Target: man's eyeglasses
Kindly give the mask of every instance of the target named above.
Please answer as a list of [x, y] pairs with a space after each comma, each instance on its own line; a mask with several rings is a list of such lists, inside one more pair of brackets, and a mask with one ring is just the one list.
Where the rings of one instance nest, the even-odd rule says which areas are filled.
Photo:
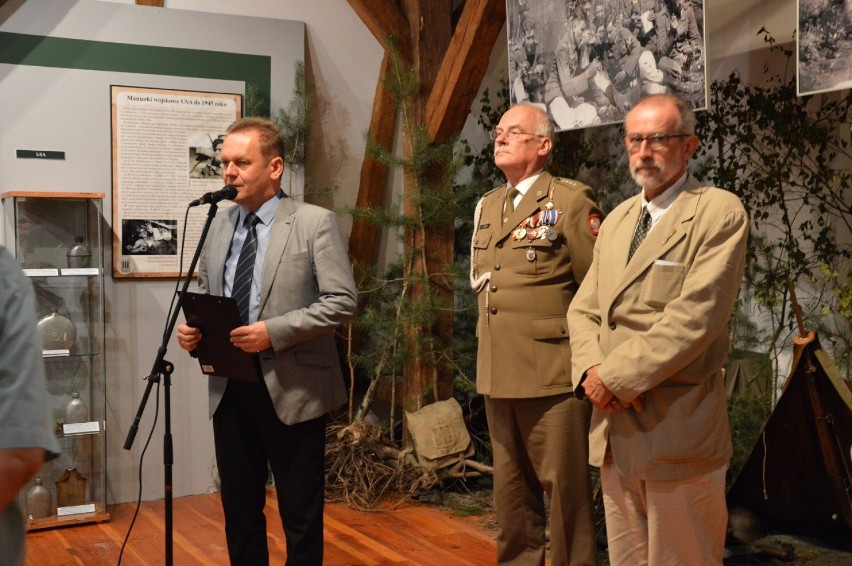
[[624, 136], [624, 143], [629, 153], [634, 153], [639, 151], [643, 142], [647, 141], [648, 147], [651, 151], [657, 151], [667, 148], [669, 139], [678, 138], [683, 138], [690, 137], [691, 134], [682, 133], [666, 134], [657, 133], [646, 136], [642, 136], [637, 134], [632, 134]]
[[541, 135], [523, 131], [518, 129], [513, 129], [506, 131], [499, 128], [495, 128], [489, 132], [489, 136], [491, 140], [495, 140], [502, 135], [504, 135], [508, 141], [517, 141], [523, 135], [528, 135], [538, 137], [545, 137]]

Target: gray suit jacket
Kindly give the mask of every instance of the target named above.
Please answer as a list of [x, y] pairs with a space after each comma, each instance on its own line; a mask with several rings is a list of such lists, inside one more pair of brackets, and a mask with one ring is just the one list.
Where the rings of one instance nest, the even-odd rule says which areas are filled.
[[628, 265], [627, 253], [642, 205], [637, 195], [618, 206], [602, 224], [595, 248], [593, 264], [568, 310], [574, 374], [579, 377], [596, 364], [602, 382], [622, 401], [631, 401], [642, 394], [643, 412], [630, 408], [609, 415], [594, 409], [590, 437], [590, 463], [600, 467], [609, 446], [615, 466], [626, 477], [665, 481], [711, 471], [727, 463], [732, 453], [721, 368], [728, 354], [727, 326], [743, 276], [749, 220], [739, 199], [728, 191], [700, 185], [691, 177], [671, 208], [651, 230]]
[[[345, 244], [337, 218], [331, 211], [285, 197], [280, 200], [264, 260], [258, 320], [266, 321], [272, 347], [259, 354], [263, 376], [279, 418], [286, 424], [293, 424], [316, 418], [341, 405], [347, 399], [334, 338], [333, 330], [353, 317], [356, 311], [357, 293]], [[199, 260], [199, 288], [214, 295], [224, 295], [224, 266], [240, 209], [235, 205], [214, 219]], [[209, 376], [209, 408], [211, 419], [223, 396], [228, 378]]]

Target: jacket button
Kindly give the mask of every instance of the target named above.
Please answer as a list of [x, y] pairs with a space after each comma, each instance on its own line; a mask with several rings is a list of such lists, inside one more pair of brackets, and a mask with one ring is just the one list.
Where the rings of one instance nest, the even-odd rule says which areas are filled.
[[496, 315], [497, 313], [497, 308], [495, 307], [491, 307], [490, 312], [491, 314]]
[[497, 290], [497, 286], [492, 284], [490, 288], [491, 292], [496, 292]]
[[501, 268], [501, 264], [496, 264], [495, 267], [495, 271], [499, 271]]
[[560, 334], [564, 335], [566, 334], [566, 330], [564, 328], [560, 328]]
[[610, 330], [615, 330], [616, 328], [616, 324], [615, 322], [611, 322], [609, 325]]

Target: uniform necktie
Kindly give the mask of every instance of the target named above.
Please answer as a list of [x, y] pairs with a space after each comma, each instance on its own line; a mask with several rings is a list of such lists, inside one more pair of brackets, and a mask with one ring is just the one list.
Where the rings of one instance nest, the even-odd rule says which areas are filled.
[[515, 207], [514, 204], [515, 197], [520, 194], [519, 189], [512, 187], [507, 192], [505, 207], [504, 222], [508, 221], [508, 216], [513, 212]]
[[249, 324], [249, 308], [255, 259], [257, 252], [257, 236], [256, 225], [260, 220], [255, 213], [250, 213], [245, 216], [244, 225], [247, 229], [247, 234], [237, 263], [231, 296], [235, 299], [243, 324]]
[[648, 211], [647, 207], [643, 207], [643, 212], [638, 224], [637, 224], [629, 250], [628, 259], [628, 263], [636, 250], [649, 232], [651, 225], [651, 216]]

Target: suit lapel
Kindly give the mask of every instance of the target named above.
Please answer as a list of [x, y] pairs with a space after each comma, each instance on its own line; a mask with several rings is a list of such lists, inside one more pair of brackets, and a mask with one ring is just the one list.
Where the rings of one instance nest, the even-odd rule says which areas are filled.
[[[613, 300], [653, 264], [686, 236], [688, 225], [694, 218], [702, 190], [694, 179], [690, 176], [685, 187], [672, 206], [660, 220], [649, 232], [645, 239], [636, 251], [632, 259], [623, 270], [620, 282], [614, 287], [612, 296]], [[641, 207], [641, 199], [637, 197], [627, 216], [633, 222], [624, 222], [617, 237], [617, 249], [626, 251], [629, 247]], [[627, 259], [625, 254], [620, 261]]]
[[271, 230], [264, 260], [260, 292], [259, 312], [262, 312], [271, 291], [280, 261], [290, 237], [295, 221], [295, 206], [291, 197], [285, 197], [280, 199]]
[[226, 221], [218, 224], [215, 230], [210, 233], [208, 241], [213, 252], [207, 255], [209, 259], [208, 268], [208, 282], [210, 293], [216, 295], [224, 295], [224, 267], [227, 259], [240, 210], [240, 206], [231, 206], [225, 211]]

